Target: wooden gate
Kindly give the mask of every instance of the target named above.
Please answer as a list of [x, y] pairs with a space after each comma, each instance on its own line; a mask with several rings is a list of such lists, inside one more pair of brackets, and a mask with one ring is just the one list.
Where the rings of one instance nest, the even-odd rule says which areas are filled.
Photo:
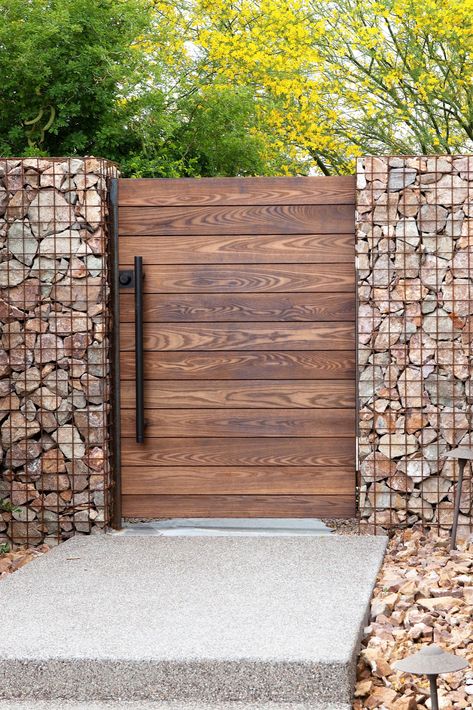
[[119, 242], [121, 269], [131, 269], [135, 255], [143, 256], [144, 284], [144, 368], [145, 444], [135, 443], [134, 290], [124, 289], [120, 295], [122, 505], [124, 517], [348, 517], [355, 513], [355, 360], [354, 177], [170, 179], [123, 179], [119, 181]]

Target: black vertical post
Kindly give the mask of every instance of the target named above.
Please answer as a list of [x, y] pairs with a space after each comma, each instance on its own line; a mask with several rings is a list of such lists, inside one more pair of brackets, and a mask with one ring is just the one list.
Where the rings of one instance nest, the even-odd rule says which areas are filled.
[[135, 285], [135, 385], [136, 428], [136, 443], [144, 443], [144, 378], [143, 355], [143, 265], [141, 256], [134, 256]]
[[429, 683], [430, 687], [431, 701], [431, 706], [432, 710], [439, 710], [438, 698], [437, 685], [437, 675], [428, 675]]
[[453, 521], [451, 533], [450, 546], [450, 550], [455, 550], [457, 543], [457, 530], [460, 511], [462, 492], [464, 470], [466, 462], [466, 459], [462, 458], [458, 458], [458, 465], [459, 471], [455, 497]]
[[112, 385], [112, 437], [113, 485], [112, 516], [111, 523], [113, 528], [120, 529], [122, 525], [121, 490], [121, 446], [120, 439], [121, 435], [120, 418], [121, 413], [120, 394], [120, 329], [119, 268], [118, 223], [118, 179], [114, 178], [110, 180], [109, 201], [110, 210], [111, 252], [111, 298], [112, 314], [111, 363]]

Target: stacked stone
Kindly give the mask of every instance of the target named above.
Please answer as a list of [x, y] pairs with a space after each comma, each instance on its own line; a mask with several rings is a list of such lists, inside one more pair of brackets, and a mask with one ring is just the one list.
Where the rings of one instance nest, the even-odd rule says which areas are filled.
[[55, 543], [74, 534], [105, 527], [109, 476], [107, 433], [109, 409], [108, 275], [107, 262], [107, 179], [116, 175], [114, 166], [101, 159], [35, 159], [0, 159], [0, 435], [2, 462], [0, 481], [0, 539], [19, 544]]
[[[445, 452], [456, 446], [473, 444], [471, 410], [472, 397], [473, 282], [473, 157], [441, 156], [435, 157], [395, 157], [359, 159], [357, 169], [357, 215], [360, 505], [362, 517], [371, 525], [383, 528], [419, 522], [445, 530], [451, 527], [458, 465], [444, 458]], [[465, 472], [467, 477], [461, 502], [460, 531], [471, 531], [472, 494], [471, 471], [468, 465]]]

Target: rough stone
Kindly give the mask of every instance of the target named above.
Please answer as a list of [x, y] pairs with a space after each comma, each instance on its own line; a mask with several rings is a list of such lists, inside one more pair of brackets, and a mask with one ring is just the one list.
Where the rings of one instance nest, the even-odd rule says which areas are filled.
[[385, 350], [389, 348], [393, 345], [398, 342], [405, 324], [402, 318], [393, 316], [389, 316], [382, 321], [374, 340], [374, 350]]
[[7, 240], [6, 244], [9, 251], [18, 261], [28, 266], [32, 264], [38, 248], [38, 242], [31, 230], [28, 224], [20, 221], [15, 221], [10, 226], [8, 230]]
[[443, 284], [442, 289], [443, 305], [443, 309], [449, 313], [454, 313], [462, 318], [473, 313], [473, 290], [471, 280], [462, 278], [457, 278], [449, 284]]
[[42, 256], [56, 259], [62, 257], [70, 257], [78, 251], [81, 243], [81, 239], [78, 231], [74, 231], [70, 229], [63, 229], [65, 230], [42, 239], [39, 249], [39, 254]]
[[417, 220], [419, 231], [425, 233], [440, 233], [445, 227], [448, 214], [448, 210], [443, 207], [439, 204], [423, 204], [420, 208]]
[[432, 476], [421, 482], [420, 486], [421, 496], [422, 498], [432, 504], [439, 503], [442, 499], [446, 497], [451, 487], [451, 483], [441, 476]]
[[60, 449], [66, 458], [71, 460], [77, 458], [82, 458], [85, 454], [85, 447], [78, 431], [74, 426], [68, 425], [63, 425], [56, 431], [52, 433], [52, 437], [57, 443]]
[[387, 434], [380, 437], [378, 447], [380, 452], [390, 459], [398, 458], [404, 456], [414, 453], [418, 448], [418, 443], [414, 435], [396, 433], [394, 434]]
[[46, 333], [38, 335], [36, 345], [34, 349], [34, 354], [35, 362], [40, 366], [50, 362], [56, 362], [63, 357], [64, 353], [63, 341], [55, 335], [51, 333]]
[[453, 255], [455, 247], [453, 239], [451, 237], [442, 235], [424, 235], [422, 237], [422, 247], [425, 253], [437, 255], [441, 258], [449, 261]]
[[394, 475], [396, 471], [396, 465], [387, 456], [378, 451], [369, 454], [361, 463], [361, 475], [365, 481], [379, 481]]
[[41, 470], [43, 474], [55, 474], [64, 473], [66, 470], [65, 460], [64, 455], [60, 449], [56, 448], [52, 448], [42, 454], [41, 459]]
[[425, 187], [425, 192], [427, 203], [432, 204], [438, 204], [444, 206], [460, 205], [465, 202], [468, 196], [469, 187], [467, 182], [457, 175], [443, 175], [432, 187], [428, 186]]
[[460, 404], [464, 396], [464, 387], [462, 383], [456, 379], [442, 375], [433, 373], [424, 379], [424, 386], [429, 395], [432, 404], [437, 405], [442, 405], [450, 407]]
[[418, 246], [420, 241], [420, 237], [416, 221], [413, 217], [402, 218], [404, 219], [399, 218], [396, 223], [394, 235], [396, 239], [400, 240], [414, 247]]
[[0, 262], [0, 288], [4, 289], [16, 286], [24, 281], [27, 277], [29, 273], [29, 269], [24, 264], [13, 258], [12, 260]]
[[447, 260], [436, 256], [432, 254], [425, 254], [422, 260], [420, 271], [420, 278], [423, 285], [432, 290], [437, 291], [440, 287], [442, 282], [445, 277], [449, 265]]
[[46, 188], [39, 191], [31, 203], [27, 213], [33, 234], [38, 237], [44, 237], [56, 232], [60, 232], [66, 229], [74, 222], [75, 218], [71, 207], [61, 192], [53, 188]]
[[2, 446], [8, 448], [14, 443], [33, 436], [40, 430], [39, 424], [35, 421], [30, 421], [20, 412], [12, 412], [8, 418], [4, 422], [1, 427], [1, 440]]
[[398, 191], [413, 184], [417, 176], [417, 170], [413, 168], [398, 167], [390, 170], [388, 176], [388, 190], [393, 191]]
[[48, 389], [57, 394], [62, 398], [67, 397], [71, 388], [70, 378], [68, 374], [65, 370], [57, 369], [53, 369], [44, 379], [44, 384]]
[[451, 269], [453, 277], [463, 279], [469, 279], [471, 271], [471, 264], [473, 264], [473, 248], [470, 248], [459, 251], [457, 251], [453, 259]]
[[420, 189], [410, 188], [406, 188], [400, 195], [398, 210], [400, 214], [406, 217], [415, 217], [417, 214], [422, 203], [423, 199]]
[[426, 315], [423, 320], [423, 330], [434, 339], [439, 340], [451, 340], [455, 335], [455, 321], [447, 311], [441, 308], [438, 308], [430, 314]]
[[59, 407], [61, 403], [62, 398], [55, 393], [50, 390], [46, 387], [40, 387], [30, 396], [30, 400], [39, 407], [51, 411], [56, 411]]
[[60, 335], [69, 335], [81, 332], [88, 333], [92, 328], [92, 320], [85, 315], [72, 310], [64, 309], [59, 313], [51, 314], [49, 321], [49, 327], [51, 332]]

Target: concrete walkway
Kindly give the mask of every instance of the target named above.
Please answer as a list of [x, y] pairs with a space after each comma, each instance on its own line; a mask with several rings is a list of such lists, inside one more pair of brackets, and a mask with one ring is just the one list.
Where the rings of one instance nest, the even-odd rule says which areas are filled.
[[232, 710], [289, 708], [299, 710], [311, 707], [338, 710], [350, 703], [358, 642], [375, 579], [387, 541], [383, 538], [328, 536], [313, 537], [233, 538], [116, 537], [108, 536], [77, 537], [29, 564], [0, 583], [2, 626], [0, 637], [0, 695], [4, 700], [3, 707], [16, 707], [5, 699], [46, 700], [48, 708], [54, 709], [53, 700], [69, 700], [92, 709], [92, 701], [121, 701], [97, 708], [127, 707], [124, 701], [136, 701], [130, 708], [182, 710], [224, 709], [230, 700]]

